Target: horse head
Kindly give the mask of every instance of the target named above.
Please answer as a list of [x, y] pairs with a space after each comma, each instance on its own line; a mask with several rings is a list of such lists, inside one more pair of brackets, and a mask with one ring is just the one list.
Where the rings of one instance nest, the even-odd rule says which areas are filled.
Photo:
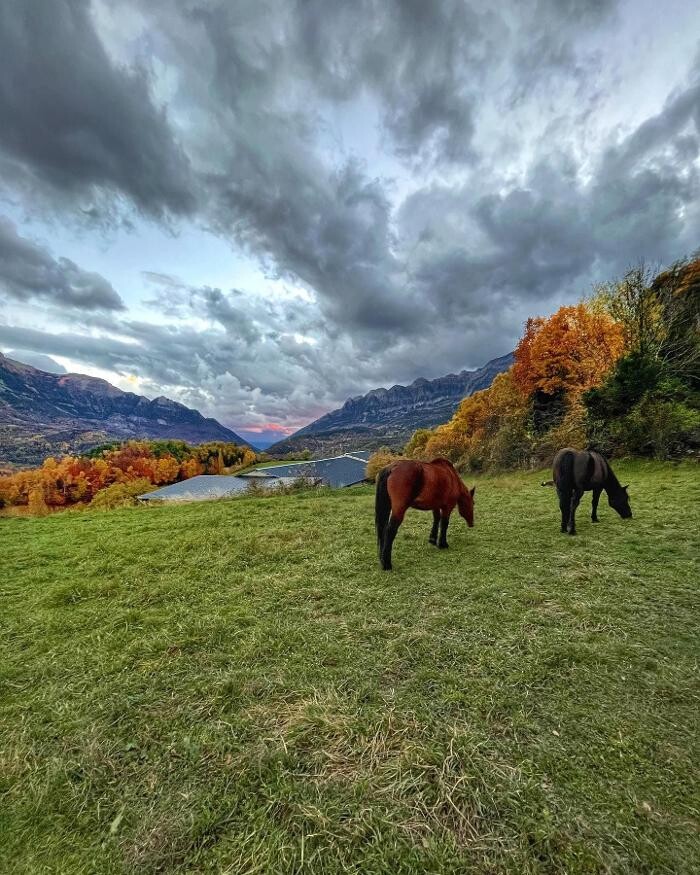
[[467, 524], [470, 528], [474, 526], [474, 495], [476, 487], [474, 486], [471, 490], [463, 486], [463, 490], [458, 500], [458, 509], [461, 516], [466, 520]]
[[608, 491], [608, 503], [622, 518], [627, 519], [632, 518], [632, 512], [627, 491], [628, 486], [619, 486], [617, 489]]

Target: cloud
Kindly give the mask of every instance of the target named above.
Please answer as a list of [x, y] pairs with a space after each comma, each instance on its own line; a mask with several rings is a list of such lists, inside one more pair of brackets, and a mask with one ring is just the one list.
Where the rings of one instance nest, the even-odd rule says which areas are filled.
[[49, 373], [58, 374], [67, 374], [67, 369], [49, 356], [29, 351], [9, 349], [6, 353], [7, 357], [12, 359], [32, 366], [38, 369]]
[[470, 161], [473, 157], [475, 83], [469, 75], [484, 59], [483, 23], [493, 24], [495, 17], [480, 15], [468, 3], [451, 1], [435, 4], [397, 0], [389, 2], [362, 2], [351, 7], [313, 0], [309, 2], [298, 2], [293, 17], [296, 52], [310, 72], [310, 79], [321, 93], [332, 99], [349, 100], [364, 88], [371, 90], [379, 99], [383, 126], [399, 155], [410, 160], [424, 159], [452, 162]]
[[[263, 0], [175, 2], [171, 0], [78, 3], [59, 0], [53, 30], [22, 6], [0, 10], [0, 32], [11, 51], [0, 59], [0, 103], [10, 124], [0, 131], [0, 158], [17, 169], [15, 195], [32, 210], [24, 186], [59, 203], [64, 215], [132, 206], [151, 218], [178, 217], [183, 234], [194, 221], [259, 263], [261, 275], [305, 290], [307, 300], [277, 300], [250, 293], [231, 267], [230, 289], [179, 280], [179, 265], [141, 264], [159, 320], [90, 313], [49, 335], [21, 325], [0, 327], [2, 340], [123, 374], [137, 374], [152, 394], [168, 394], [234, 425], [298, 424], [367, 389], [475, 366], [512, 348], [526, 317], [575, 298], [640, 258], [669, 262], [697, 247], [700, 96], [696, 71], [682, 84], [667, 73], [656, 104], [643, 94], [614, 95], [629, 67], [629, 9], [611, 0], [531, 0], [494, 7], [475, 3], [360, 0], [353, 5], [306, 0], [284, 4]], [[14, 300], [36, 297], [47, 284], [27, 281], [24, 267], [11, 274]], [[25, 244], [58, 272], [64, 262], [27, 240]], [[133, 59], [149, 55], [148, 68]], [[211, 276], [228, 275], [219, 264]]]
[[504, 306], [518, 308], [524, 315], [536, 307], [542, 309], [562, 295], [571, 299], [586, 292], [596, 279], [619, 275], [639, 259], [666, 264], [696, 248], [697, 226], [692, 219], [700, 199], [699, 143], [700, 92], [694, 81], [671, 97], [663, 108], [617, 142], [608, 144], [585, 179], [570, 148], [542, 150], [518, 184], [505, 185], [496, 179], [460, 187], [437, 186], [417, 192], [402, 205], [399, 218], [412, 253], [413, 276], [425, 295], [454, 319], [494, 311]]
[[95, 30], [86, 0], [33, 0], [29, 3], [4, 3], [0, 5], [0, 142], [3, 177], [19, 180], [32, 191], [75, 200], [89, 214], [97, 209], [102, 195], [129, 200], [144, 212], [158, 217], [192, 212], [195, 202], [189, 161], [176, 141], [165, 111], [154, 104], [146, 71], [137, 67], [117, 65], [109, 58]]
[[109, 282], [100, 274], [84, 270], [69, 259], [60, 257], [56, 260], [44, 246], [19, 235], [14, 224], [0, 215], [0, 292], [15, 301], [42, 300], [59, 306], [84, 310], [124, 310], [124, 303]]

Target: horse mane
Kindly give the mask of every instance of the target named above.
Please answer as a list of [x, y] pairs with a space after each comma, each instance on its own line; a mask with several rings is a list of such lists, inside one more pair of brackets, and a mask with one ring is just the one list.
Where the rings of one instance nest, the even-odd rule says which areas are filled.
[[606, 487], [609, 493], [611, 487], [613, 491], [618, 492], [624, 491], [622, 486], [613, 471], [609, 464], [607, 464], [607, 468], [608, 474]]
[[624, 490], [613, 470], [607, 458], [598, 450], [587, 450], [588, 454], [595, 453], [603, 460], [607, 474], [604, 485], [604, 487], [608, 493], [624, 492]]

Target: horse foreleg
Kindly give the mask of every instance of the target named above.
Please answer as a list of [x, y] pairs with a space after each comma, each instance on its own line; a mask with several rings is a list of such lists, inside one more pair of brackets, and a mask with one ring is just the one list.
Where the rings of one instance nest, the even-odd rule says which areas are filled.
[[575, 518], [576, 510], [583, 494], [581, 490], [574, 488], [571, 495], [569, 521], [567, 530], [570, 535], [576, 535]]
[[591, 518], [594, 523], [598, 522], [597, 510], [600, 496], [603, 488], [594, 488], [592, 496], [592, 513]]
[[437, 544], [439, 523], [440, 523], [440, 512], [437, 510], [433, 510], [433, 522], [429, 539], [429, 543], [433, 544], [433, 545]]
[[393, 543], [404, 516], [405, 511], [395, 514], [392, 512], [385, 531], [380, 556], [382, 570], [392, 570], [392, 549]]
[[450, 512], [442, 511], [440, 519], [440, 531], [438, 545], [439, 549], [444, 549], [448, 548], [447, 537], [447, 529], [449, 524]]

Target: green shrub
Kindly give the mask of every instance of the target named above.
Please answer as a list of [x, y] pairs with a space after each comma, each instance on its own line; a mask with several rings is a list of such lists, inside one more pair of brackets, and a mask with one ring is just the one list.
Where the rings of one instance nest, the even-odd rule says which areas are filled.
[[615, 421], [611, 426], [611, 434], [615, 444], [629, 454], [653, 455], [656, 459], [665, 459], [680, 454], [689, 447], [697, 446], [700, 441], [700, 412], [684, 403], [673, 400], [665, 400], [652, 396], [647, 396], [626, 416]]
[[663, 377], [662, 364], [658, 361], [636, 351], [621, 358], [607, 379], [601, 386], [592, 389], [583, 394], [583, 401], [592, 419], [608, 419], [627, 414], [646, 394], [656, 390]]
[[382, 447], [371, 455], [366, 466], [366, 478], [374, 483], [377, 476], [382, 469], [393, 462], [406, 458], [392, 452], [388, 447]]
[[405, 446], [404, 451], [405, 456], [409, 458], [419, 459], [423, 459], [425, 453], [426, 445], [434, 433], [429, 429], [421, 428], [415, 431]]
[[89, 508], [106, 510], [137, 505], [137, 495], [152, 491], [156, 488], [147, 478], [139, 478], [128, 482], [115, 483], [97, 492], [90, 503]]

